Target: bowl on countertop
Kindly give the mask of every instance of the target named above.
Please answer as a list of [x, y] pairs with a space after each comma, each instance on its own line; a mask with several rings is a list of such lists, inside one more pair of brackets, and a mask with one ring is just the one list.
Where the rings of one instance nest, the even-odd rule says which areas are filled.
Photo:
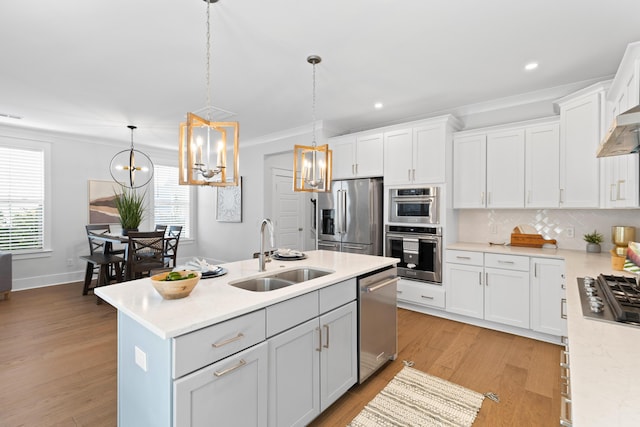
[[[188, 270], [176, 272], [164, 272], [151, 277], [151, 281], [156, 291], [165, 299], [178, 299], [186, 297], [192, 292], [201, 277], [201, 272]], [[177, 280], [166, 280], [167, 276], [172, 273], [179, 273], [182, 277], [186, 277], [192, 274], [196, 275], [194, 277]]]

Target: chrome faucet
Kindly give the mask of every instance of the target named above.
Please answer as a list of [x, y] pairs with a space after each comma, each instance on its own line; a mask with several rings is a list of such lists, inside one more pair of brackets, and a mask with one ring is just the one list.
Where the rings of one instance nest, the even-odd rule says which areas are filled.
[[265, 225], [268, 229], [270, 234], [270, 243], [272, 248], [274, 245], [274, 234], [273, 225], [270, 219], [266, 218], [262, 220], [260, 230], [260, 241], [259, 264], [259, 271], [261, 272], [265, 271], [265, 263], [271, 261], [270, 257], [265, 257], [264, 241], [264, 237]]

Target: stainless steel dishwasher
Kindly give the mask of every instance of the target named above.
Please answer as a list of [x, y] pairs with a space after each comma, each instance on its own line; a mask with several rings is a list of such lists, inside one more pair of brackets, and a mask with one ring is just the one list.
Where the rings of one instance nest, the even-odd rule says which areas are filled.
[[397, 267], [390, 267], [358, 278], [359, 293], [358, 297], [359, 305], [359, 335], [358, 340], [359, 362], [359, 383], [363, 382], [380, 367], [389, 360], [395, 360], [397, 356], [397, 314], [396, 310], [397, 302]]

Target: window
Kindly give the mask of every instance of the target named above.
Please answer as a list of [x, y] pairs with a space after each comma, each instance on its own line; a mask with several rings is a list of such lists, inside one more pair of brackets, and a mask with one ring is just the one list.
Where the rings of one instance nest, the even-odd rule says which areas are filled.
[[45, 150], [36, 148], [19, 148], [4, 146], [0, 146], [0, 250], [20, 252], [27, 252], [35, 250], [43, 250], [45, 246], [45, 186], [44, 182], [45, 172]]
[[191, 238], [190, 191], [190, 187], [179, 185], [178, 167], [154, 165], [154, 224], [179, 225], [183, 226], [181, 237], [186, 238]]

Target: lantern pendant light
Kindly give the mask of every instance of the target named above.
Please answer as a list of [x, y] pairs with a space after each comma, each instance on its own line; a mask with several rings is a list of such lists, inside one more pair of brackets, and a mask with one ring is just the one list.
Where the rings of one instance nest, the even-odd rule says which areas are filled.
[[[180, 124], [179, 147], [179, 185], [202, 185], [222, 187], [227, 186], [237, 186], [239, 181], [239, 163], [238, 152], [239, 126], [238, 122], [216, 122], [211, 119], [210, 84], [210, 59], [211, 55], [210, 12], [210, 4], [219, 0], [204, 0], [207, 4], [206, 62], [207, 118], [201, 117], [193, 113], [187, 113], [187, 121]], [[232, 147], [233, 149], [231, 162], [227, 162], [227, 151]]]
[[321, 58], [316, 55], [312, 55], [307, 58], [307, 62], [313, 65], [313, 91], [312, 104], [313, 138], [311, 146], [297, 145], [294, 146], [294, 191], [299, 192], [327, 192], [331, 189], [332, 163], [332, 152], [327, 144], [320, 146], [316, 146], [316, 116], [315, 112], [316, 100], [316, 65], [321, 62]]

